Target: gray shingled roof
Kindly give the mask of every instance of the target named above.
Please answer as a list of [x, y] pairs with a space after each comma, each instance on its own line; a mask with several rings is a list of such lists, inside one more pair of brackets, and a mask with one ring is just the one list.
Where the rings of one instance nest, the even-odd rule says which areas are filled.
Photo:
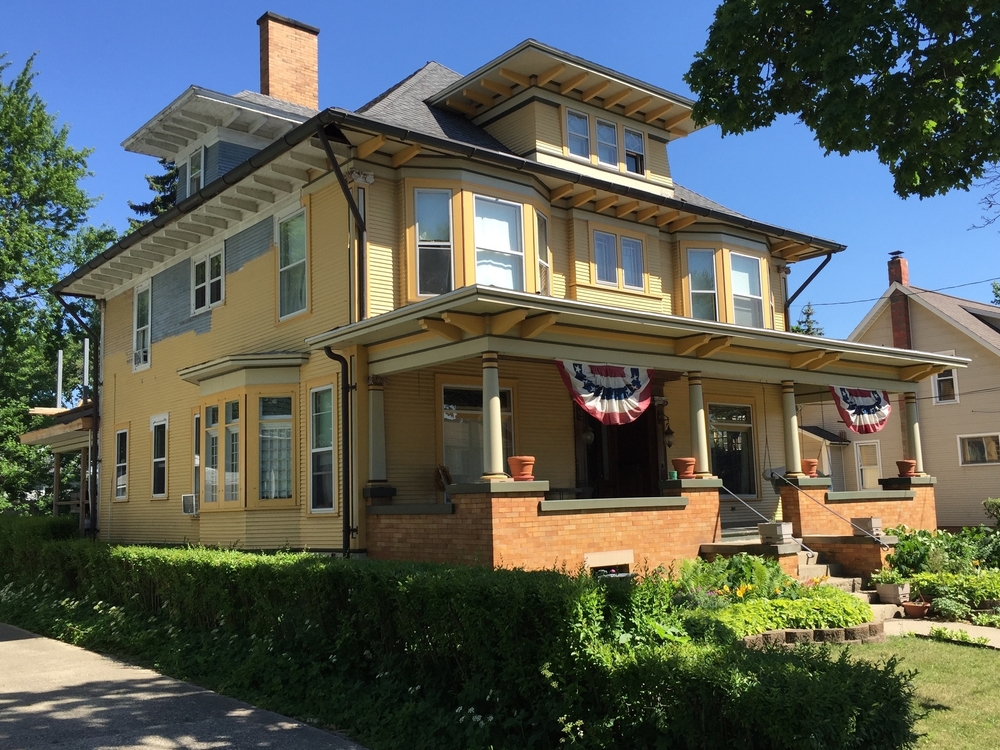
[[674, 198], [681, 201], [700, 207], [725, 213], [732, 216], [750, 220], [750, 218], [697, 193], [684, 187], [679, 185], [674, 182]]
[[263, 106], [278, 110], [284, 111], [297, 116], [304, 120], [315, 115], [319, 111], [314, 109], [249, 90], [245, 90], [233, 95], [234, 98], [241, 99], [256, 105]]
[[416, 131], [424, 134], [510, 154], [510, 150], [482, 129], [459, 114], [430, 106], [425, 101], [455, 81], [461, 79], [461, 75], [438, 63], [432, 61], [357, 110], [358, 114], [392, 125]]
[[[914, 287], [908, 287], [911, 293], [917, 294], [922, 301], [962, 326], [996, 350], [1000, 350], [1000, 331], [994, 326], [1000, 326], [1000, 307], [989, 304], [951, 296]], [[987, 322], [982, 319], [985, 318], [992, 322]]]

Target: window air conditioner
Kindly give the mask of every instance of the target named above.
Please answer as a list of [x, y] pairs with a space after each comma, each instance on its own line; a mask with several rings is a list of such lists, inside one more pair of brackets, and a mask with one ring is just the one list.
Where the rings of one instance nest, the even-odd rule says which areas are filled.
[[199, 507], [198, 496], [194, 494], [185, 494], [181, 496], [182, 506], [182, 513], [185, 515], [190, 515], [195, 516], [199, 515]]

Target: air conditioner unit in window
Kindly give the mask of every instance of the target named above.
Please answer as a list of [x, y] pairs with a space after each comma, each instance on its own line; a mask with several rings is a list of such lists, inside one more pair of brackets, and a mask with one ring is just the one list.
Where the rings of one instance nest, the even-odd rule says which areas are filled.
[[190, 515], [195, 516], [199, 515], [199, 507], [198, 496], [194, 494], [185, 494], [181, 496], [182, 506], [182, 513], [185, 515]]
[[135, 368], [148, 363], [148, 348], [143, 350], [137, 350], [133, 352], [133, 365]]

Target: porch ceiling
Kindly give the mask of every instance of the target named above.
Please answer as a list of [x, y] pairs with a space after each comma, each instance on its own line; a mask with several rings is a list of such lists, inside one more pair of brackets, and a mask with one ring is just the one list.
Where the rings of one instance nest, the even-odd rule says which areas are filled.
[[92, 416], [85, 416], [68, 423], [58, 424], [20, 435], [20, 440], [22, 444], [33, 446], [47, 446], [55, 453], [65, 453], [78, 451], [89, 446], [92, 426]]
[[700, 371], [708, 376], [776, 383], [786, 379], [805, 384], [879, 388], [895, 392], [914, 391], [914, 383], [946, 368], [965, 366], [969, 359], [813, 337], [793, 333], [742, 327], [663, 314], [638, 311], [472, 285], [307, 339], [312, 348], [344, 349], [357, 346], [367, 347], [369, 373], [383, 375], [475, 357], [485, 351], [537, 359], [571, 358], [578, 361], [641, 365], [663, 370]]

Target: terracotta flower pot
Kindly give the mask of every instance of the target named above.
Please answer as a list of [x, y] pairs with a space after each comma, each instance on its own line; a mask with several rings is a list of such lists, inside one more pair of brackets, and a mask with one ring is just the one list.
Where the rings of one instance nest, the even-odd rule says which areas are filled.
[[898, 476], [902, 478], [915, 476], [916, 470], [916, 460], [905, 459], [896, 461], [899, 473]]
[[673, 458], [671, 462], [678, 474], [678, 479], [690, 479], [695, 477], [696, 458], [692, 457]]
[[818, 476], [818, 459], [801, 459], [801, 467], [802, 473], [809, 477], [814, 478]]
[[515, 481], [533, 481], [534, 477], [532, 471], [536, 460], [534, 456], [511, 456], [507, 458], [512, 477]]
[[929, 603], [921, 601], [910, 601], [902, 603], [906, 617], [909, 618], [921, 618], [925, 617], [930, 607]]

